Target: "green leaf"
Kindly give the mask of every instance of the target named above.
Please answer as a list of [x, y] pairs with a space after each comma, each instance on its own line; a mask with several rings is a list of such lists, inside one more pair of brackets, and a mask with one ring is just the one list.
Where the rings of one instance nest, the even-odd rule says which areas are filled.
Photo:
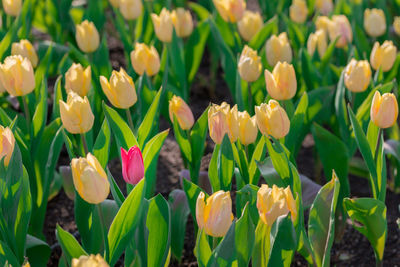
[[64, 230], [57, 224], [56, 229], [56, 237], [62, 249], [64, 255], [69, 263], [71, 262], [73, 258], [78, 258], [83, 255], [88, 255], [78, 242], [73, 235], [68, 232]]
[[122, 192], [115, 181], [115, 180], [108, 168], [107, 169], [107, 176], [110, 183], [110, 187], [112, 195], [118, 206], [121, 207], [123, 203], [125, 200], [125, 198]]
[[208, 266], [230, 266], [235, 265], [232, 263], [236, 260], [235, 237], [236, 239], [235, 230], [235, 225], [236, 225], [235, 221], [233, 221], [230, 227], [225, 235], [222, 240], [213, 252], [209, 262], [208, 261]]
[[[47, 99], [47, 80], [43, 78], [42, 81], [40, 88], [40, 96], [38, 101], [36, 104], [36, 109], [32, 119], [32, 123], [33, 137], [35, 139], [40, 138], [45, 126], [46, 126], [47, 118], [47, 106], [48, 108]], [[33, 142], [33, 146], [37, 143], [39, 142]]]
[[228, 135], [225, 135], [221, 144], [218, 155], [217, 162], [218, 173], [221, 189], [225, 191], [230, 191], [232, 183], [232, 179], [234, 171], [234, 163], [232, 145], [229, 139]]
[[[175, 138], [179, 146], [182, 153], [183, 158], [184, 156], [184, 161], [190, 164], [192, 161], [192, 151], [190, 142], [188, 138], [188, 133], [183, 130], [180, 126], [177, 118], [174, 114], [173, 125], [173, 126]], [[194, 151], [194, 153], [199, 153], [196, 151]]]
[[249, 209], [250, 203], [248, 203], [244, 208], [241, 217], [237, 221], [235, 227], [235, 243], [236, 255], [238, 266], [248, 266], [250, 261], [255, 242], [255, 228], [251, 218]]
[[263, 161], [266, 153], [266, 149], [265, 140], [264, 138], [260, 138], [253, 153], [249, 166], [249, 180], [250, 184], [257, 184], [259, 179], [259, 174], [257, 174], [258, 169], [257, 166], [257, 162], [262, 161]]
[[10, 265], [13, 266], [20, 266], [20, 264], [18, 260], [11, 249], [10, 248], [6, 243], [0, 240], [0, 265], [6, 267]]
[[26, 246], [26, 254], [29, 260], [29, 263], [33, 266], [40, 266], [45, 263], [48, 262], [51, 252], [49, 245], [45, 242], [33, 236], [29, 235], [27, 235]]
[[208, 18], [210, 15], [209, 11], [206, 8], [199, 4], [194, 2], [189, 2], [188, 4], [191, 9], [196, 13], [200, 20], [201, 21], [202, 21]]
[[99, 161], [102, 167], [105, 168], [108, 162], [111, 138], [111, 131], [109, 127], [108, 123], [106, 119], [104, 119], [102, 126], [98, 135], [95, 142], [93, 149], [93, 154]]
[[[198, 196], [202, 190], [200, 187], [184, 178], [182, 179], [183, 183], [183, 188], [187, 197], [187, 198], [189, 205], [190, 211], [194, 220], [196, 220], [196, 204]], [[207, 193], [206, 196], [207, 198]]]
[[244, 210], [247, 204], [248, 213], [249, 211], [251, 218], [251, 219], [255, 226], [256, 225], [257, 225], [259, 219], [259, 215], [258, 210], [256, 206], [257, 198], [257, 193], [259, 189], [260, 188], [254, 185], [248, 184], [238, 191], [237, 192], [236, 204], [237, 206], [236, 210], [236, 214], [244, 214]]
[[62, 75], [59, 75], [57, 79], [54, 86], [54, 94], [53, 103], [52, 116], [52, 120], [56, 119], [56, 118], [60, 117], [60, 112], [59, 101], [62, 100], [63, 100], [62, 89]]
[[206, 233], [202, 230], [199, 230], [197, 236], [196, 245], [194, 249], [197, 260], [199, 267], [204, 267], [208, 266], [208, 263], [212, 255], [212, 251], [208, 242]]
[[308, 96], [306, 92], [302, 95], [302, 96], [297, 105], [296, 110], [293, 117], [291, 119], [290, 126], [290, 130], [288, 134], [285, 138], [285, 145], [288, 149], [290, 151], [294, 151], [295, 148], [298, 143], [302, 141], [301, 139], [300, 141], [301, 135], [301, 133], [303, 128], [306, 123], [306, 117], [308, 106]]
[[350, 138], [348, 118], [346, 113], [345, 94], [344, 75], [344, 71], [343, 71], [340, 77], [337, 88], [336, 92], [335, 101], [335, 110], [339, 126], [340, 133], [343, 141], [348, 145], [350, 141]]
[[249, 45], [249, 46], [255, 50], [260, 50], [261, 47], [265, 44], [267, 37], [271, 36], [272, 34], [276, 34], [278, 31], [278, 17], [274, 16], [264, 24], [263, 28], [250, 40]]

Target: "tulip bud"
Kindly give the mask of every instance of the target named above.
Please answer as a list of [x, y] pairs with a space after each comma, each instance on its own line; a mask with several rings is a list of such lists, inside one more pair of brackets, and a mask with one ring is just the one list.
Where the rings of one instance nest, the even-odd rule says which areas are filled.
[[246, 9], [246, 2], [243, 0], [213, 0], [213, 2], [219, 14], [223, 19], [223, 20], [227, 22], [234, 23], [241, 20], [243, 16]]
[[372, 9], [366, 9], [364, 12], [364, 27], [368, 35], [372, 37], [378, 37], [384, 34], [386, 30], [386, 19], [383, 10], [374, 8]]
[[137, 97], [134, 83], [131, 77], [127, 74], [123, 68], [120, 68], [119, 72], [113, 70], [109, 82], [106, 77], [100, 75], [100, 83], [104, 93], [113, 106], [123, 109], [127, 109], [135, 104], [137, 100]]
[[177, 118], [179, 125], [183, 130], [187, 130], [191, 128], [192, 127], [194, 123], [194, 119], [193, 114], [190, 108], [184, 101], [181, 97], [177, 96], [174, 95], [170, 101], [169, 102], [169, 114], [171, 122], [175, 121], [174, 120], [174, 116]]
[[115, 8], [119, 8], [120, 2], [119, 4], [120, 0], [109, 0], [109, 2], [111, 5], [111, 6]]
[[333, 10], [333, 5], [332, 0], [316, 0], [315, 5], [316, 8], [321, 14], [326, 16], [327, 15]]
[[35, 80], [33, 68], [31, 63], [28, 59], [18, 55], [9, 56], [4, 60], [4, 64], [0, 64], [0, 80], [3, 86], [11, 96], [23, 96], [28, 94], [34, 90], [35, 86]]
[[394, 31], [396, 34], [396, 35], [400, 36], [400, 18], [399, 16], [395, 16], [397, 17], [394, 17], [394, 20], [393, 25]]
[[285, 61], [289, 63], [292, 61], [292, 50], [287, 37], [287, 35], [285, 32], [278, 35], [280, 36], [272, 35], [266, 44], [266, 57], [269, 65], [271, 66], [275, 66], [279, 61], [283, 62]]
[[261, 57], [258, 56], [256, 51], [245, 45], [240, 57], [239, 61], [238, 66], [239, 73], [242, 79], [248, 82], [252, 82], [256, 81], [259, 77], [261, 73], [262, 68]]
[[8, 167], [10, 160], [11, 159], [15, 144], [15, 139], [13, 134], [9, 127], [4, 128], [4, 127], [0, 125], [0, 161], [4, 159], [4, 165]]
[[109, 194], [110, 190], [110, 185], [108, 181], [107, 176], [104, 170], [95, 156], [88, 152], [86, 158], [76, 158], [72, 159], [71, 163], [71, 167], [73, 176], [73, 182], [76, 190], [79, 194], [82, 199], [89, 203], [94, 204], [98, 204], [102, 202], [106, 199]]
[[213, 104], [210, 108], [208, 112], [208, 116], [209, 128], [210, 136], [216, 144], [221, 144], [225, 135], [227, 133], [231, 142], [235, 142], [237, 139], [239, 134], [238, 115], [237, 104], [231, 109], [229, 104], [223, 102], [220, 106]]
[[172, 41], [173, 25], [171, 15], [169, 11], [165, 8], [163, 8], [159, 16], [155, 14], [151, 14], [151, 17], [153, 22], [154, 28], [157, 38], [161, 41], [166, 43], [170, 43]]
[[121, 147], [122, 170], [124, 180], [128, 183], [134, 185], [138, 183], [143, 179], [144, 175], [144, 166], [142, 154], [138, 146], [134, 146], [130, 148], [128, 152]]
[[345, 47], [347, 44], [352, 42], [353, 36], [352, 29], [348, 20], [346, 16], [344, 15], [335, 15], [332, 17], [331, 24], [330, 22], [328, 28], [329, 34], [329, 36], [332, 41], [339, 37], [338, 41], [336, 43], [336, 47], [341, 48]]
[[93, 22], [90, 22], [86, 20], [80, 24], [76, 25], [76, 41], [79, 47], [82, 51], [86, 53], [90, 53], [96, 51], [99, 46], [100, 40], [99, 34]]
[[73, 63], [72, 65], [65, 74], [65, 87], [67, 92], [68, 92], [72, 91], [76, 93], [80, 96], [83, 97], [87, 95], [91, 87], [91, 68], [90, 64], [85, 70], [80, 63], [76, 64], [77, 63]]
[[303, 0], [293, 0], [292, 3], [292, 4], [289, 9], [290, 17], [291, 20], [297, 23], [303, 23], [306, 21], [308, 13], [308, 10], [306, 2]]
[[196, 218], [199, 229], [204, 229], [206, 234], [215, 237], [221, 237], [225, 236], [231, 225], [233, 220], [232, 207], [232, 203], [230, 193], [221, 190], [216, 192], [205, 201], [205, 195], [202, 191], [198, 196], [196, 204]]
[[73, 134], [84, 133], [88, 132], [92, 128], [94, 121], [94, 116], [91, 109], [90, 104], [86, 96], [83, 98], [74, 92], [70, 91], [68, 94], [67, 103], [61, 100], [59, 102], [60, 108], [60, 112], [61, 120], [65, 129], [69, 132]]
[[398, 116], [398, 105], [397, 100], [394, 94], [390, 93], [386, 93], [382, 95], [377, 91], [376, 91], [373, 98], [371, 108], [370, 116], [373, 123], [377, 126], [381, 128], [389, 128], [395, 124]]
[[20, 40], [20, 42], [18, 43], [16, 42], [12, 44], [11, 54], [14, 55], [20, 55], [29, 59], [31, 63], [34, 68], [37, 66], [38, 61], [38, 57], [35, 50], [33, 46], [29, 41], [24, 39], [25, 40]]
[[5, 13], [10, 16], [14, 16], [14, 17], [18, 16], [21, 10], [22, 6], [22, 0], [2, 0], [2, 3]]
[[365, 60], [357, 61], [353, 58], [346, 67], [344, 77], [344, 82], [347, 88], [348, 89], [353, 92], [362, 92], [366, 90], [369, 85], [371, 79], [371, 75], [372, 75], [369, 63]]
[[177, 36], [182, 37], [182, 38], [190, 36], [193, 30], [193, 20], [190, 11], [186, 10], [183, 8], [176, 8], [178, 9], [172, 11], [171, 16], [172, 21], [176, 32]]
[[242, 18], [238, 23], [238, 29], [241, 36], [245, 41], [249, 41], [260, 31], [263, 26], [263, 20], [261, 16], [258, 12], [254, 12], [246, 10], [243, 17]]
[[317, 32], [319, 30], [324, 30], [327, 34], [329, 30], [329, 26], [331, 22], [329, 18], [325, 16], [318, 16], [315, 22]]
[[119, 0], [119, 9], [123, 17], [127, 20], [132, 20], [136, 19], [142, 14], [143, 8], [142, 0]]
[[381, 69], [381, 71], [385, 72], [389, 71], [392, 67], [394, 63], [396, 58], [397, 50], [396, 46], [394, 46], [392, 41], [387, 40], [381, 45], [377, 42], [376, 41], [374, 45], [370, 56], [370, 61], [372, 68], [376, 70]]
[[158, 73], [160, 69], [160, 60], [159, 55], [157, 51], [153, 46], [149, 47], [145, 44], [141, 43], [135, 43], [135, 50], [132, 51], [130, 55], [132, 65], [136, 73], [143, 75], [145, 71], [148, 76], [152, 76]]
[[319, 57], [322, 58], [326, 51], [328, 45], [327, 43], [327, 39], [326, 34], [324, 30], [318, 30], [314, 33], [310, 33], [307, 43], [307, 50], [310, 55], [314, 55], [316, 48], [318, 51]]
[[74, 258], [73, 260], [72, 258], [71, 266], [74, 267], [109, 267], [109, 266], [106, 261], [102, 258], [100, 254], [94, 255], [93, 254], [89, 256], [85, 255], [80, 256], [79, 259]]
[[290, 129], [290, 122], [285, 110], [280, 106], [278, 102], [274, 100], [270, 100], [267, 104], [262, 102], [261, 106], [256, 106], [255, 109], [256, 119], [258, 128], [262, 134], [267, 136], [270, 135], [277, 139], [285, 137], [288, 133]]
[[267, 184], [263, 184], [260, 188], [257, 193], [257, 208], [259, 212], [260, 218], [263, 223], [271, 227], [276, 220], [279, 216], [286, 215], [290, 212], [293, 223], [297, 217], [297, 209], [296, 204], [289, 186], [284, 189], [273, 185], [271, 189]]
[[242, 112], [238, 112], [239, 135], [239, 141], [244, 145], [248, 145], [255, 142], [256, 139], [258, 134], [258, 130], [256, 122], [256, 116], [250, 117], [250, 115], [246, 111]]
[[293, 65], [289, 64], [285, 62], [279, 62], [274, 68], [272, 73], [266, 69], [265, 71], [266, 87], [269, 95], [273, 98], [277, 100], [287, 100], [293, 98], [296, 93], [297, 87], [296, 75], [294, 70]]

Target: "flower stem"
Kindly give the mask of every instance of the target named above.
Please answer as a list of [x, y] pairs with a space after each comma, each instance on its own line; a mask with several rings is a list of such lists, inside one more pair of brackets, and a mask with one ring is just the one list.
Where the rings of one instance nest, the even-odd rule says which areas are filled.
[[26, 101], [26, 96], [21, 96], [24, 107], [24, 113], [25, 113], [27, 128], [29, 134], [30, 132], [31, 124], [31, 120], [30, 113], [28, 105]]
[[106, 227], [102, 210], [100, 204], [96, 204], [100, 220], [100, 224], [102, 229], [102, 237], [104, 242], [105, 256], [106, 260], [108, 257], [109, 251], [109, 247], [107, 235], [107, 231]]
[[378, 137], [375, 150], [375, 160], [376, 162], [379, 154], [379, 150], [381, 143], [381, 138], [382, 140], [381, 135], [382, 137], [383, 132], [382, 128], [379, 128]]
[[82, 143], [84, 148], [85, 156], [89, 153], [89, 152], [85, 136], [82, 132], [81, 135], [80, 133]]
[[248, 82], [248, 100], [249, 110], [249, 114], [252, 115], [253, 113], [253, 105], [251, 88], [251, 84], [252, 83]]
[[126, 113], [128, 121], [129, 126], [133, 133], [135, 132], [133, 131], [135, 131], [133, 122], [130, 110], [129, 109], [128, 107], [126, 110]]

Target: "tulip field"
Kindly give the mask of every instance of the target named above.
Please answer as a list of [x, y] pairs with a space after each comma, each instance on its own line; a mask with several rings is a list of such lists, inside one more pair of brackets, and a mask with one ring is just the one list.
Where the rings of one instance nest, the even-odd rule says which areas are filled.
[[400, 96], [400, 0], [1, 0], [0, 9], [0, 266], [9, 267], [31, 266], [90, 267], [122, 266], [135, 267], [198, 266], [202, 267], [349, 266], [400, 266], [400, 126], [398, 101]]

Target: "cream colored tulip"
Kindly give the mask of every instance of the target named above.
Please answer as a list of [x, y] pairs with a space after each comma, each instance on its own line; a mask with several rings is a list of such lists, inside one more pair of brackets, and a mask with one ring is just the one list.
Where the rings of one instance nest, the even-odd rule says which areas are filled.
[[351, 91], [356, 93], [365, 91], [368, 87], [371, 80], [371, 76], [372, 74], [371, 69], [369, 63], [365, 60], [357, 61], [353, 58], [346, 67], [344, 75], [344, 82], [346, 87]]
[[372, 122], [377, 126], [381, 128], [389, 128], [395, 124], [398, 116], [398, 103], [396, 98], [394, 94], [390, 93], [386, 93], [382, 95], [377, 91], [376, 91], [373, 98], [371, 106], [370, 115]]
[[285, 62], [279, 62], [274, 68], [272, 73], [266, 69], [265, 72], [266, 87], [269, 95], [273, 98], [277, 100], [287, 100], [292, 98], [295, 96], [297, 89], [297, 84], [296, 77], [293, 65], [289, 64]]
[[154, 28], [157, 38], [161, 41], [166, 43], [170, 43], [172, 41], [173, 25], [173, 24], [170, 12], [165, 8], [163, 8], [159, 16], [155, 14], [151, 14], [151, 16], [153, 23]]
[[328, 17], [324, 16], [318, 16], [315, 22], [317, 32], [318, 30], [322, 30], [326, 32], [327, 34], [329, 31], [329, 26], [331, 22], [331, 21]]
[[386, 19], [383, 10], [374, 8], [372, 9], [366, 9], [364, 12], [364, 29], [366, 30], [367, 34], [371, 36], [372, 37], [378, 37], [382, 35], [386, 32]]
[[251, 144], [255, 142], [258, 134], [258, 130], [256, 120], [256, 116], [250, 117], [250, 116], [247, 111], [243, 111], [245, 112], [238, 112], [239, 135], [239, 140], [243, 145], [247, 145]]
[[91, 87], [91, 66], [89, 65], [85, 70], [80, 63], [76, 64], [74, 62], [65, 74], [65, 87], [67, 92], [68, 92], [72, 91], [76, 93], [80, 96], [83, 97], [87, 95]]
[[224, 101], [221, 105], [217, 105], [213, 104], [210, 108], [208, 112], [208, 119], [209, 131], [211, 139], [217, 144], [221, 144], [225, 135], [227, 133], [231, 142], [235, 142], [237, 139], [239, 134], [238, 115], [237, 104], [231, 109], [229, 104]]
[[307, 44], [307, 50], [310, 55], [312, 55], [316, 52], [314, 51], [317, 50], [320, 58], [322, 58], [327, 50], [327, 45], [328, 47], [326, 32], [323, 30], [318, 30], [314, 33], [311, 33], [308, 39]]
[[28, 40], [22, 39], [24, 40], [20, 40], [20, 42], [16, 42], [12, 44], [11, 54], [14, 55], [20, 55], [27, 58], [31, 61], [31, 63], [34, 68], [37, 66], [38, 62], [38, 57], [34, 47], [33, 46]]
[[93, 22], [89, 22], [87, 19], [80, 24], [76, 25], [76, 36], [75, 34], [77, 44], [82, 51], [86, 53], [90, 53], [96, 51], [99, 46], [100, 42], [100, 37], [98, 32]]
[[14, 56], [9, 56], [5, 59], [3, 64], [0, 64], [0, 80], [3, 86], [11, 96], [22, 96], [26, 95], [30, 93], [34, 90], [35, 86], [35, 80], [33, 68], [31, 63], [29, 59], [25, 58], [20, 55], [12, 55]]
[[10, 16], [14, 16], [14, 17], [18, 16], [21, 11], [22, 7], [22, 0], [2, 0], [2, 2], [3, 8], [6, 14]]
[[321, 14], [326, 16], [327, 15], [332, 12], [333, 8], [333, 4], [332, 0], [316, 0], [315, 4], [316, 10], [320, 12]]
[[127, 20], [132, 20], [136, 19], [141, 15], [143, 11], [143, 7], [142, 0], [119, 0], [119, 9], [123, 17]]
[[400, 18], [399, 16], [395, 16], [397, 17], [394, 17], [394, 20], [393, 25], [394, 31], [396, 34], [396, 35], [400, 36]]
[[90, 104], [86, 96], [83, 98], [71, 90], [68, 94], [67, 103], [61, 100], [59, 102], [60, 108], [60, 112], [61, 120], [65, 129], [69, 132], [73, 134], [82, 134], [88, 132], [92, 128], [94, 121], [94, 116], [91, 109]]
[[329, 32], [329, 36], [331, 40], [332, 41], [336, 40], [337, 37], [338, 39], [336, 43], [336, 47], [341, 48], [345, 47], [346, 46], [350, 43], [351, 43], [353, 39], [353, 35], [351, 26], [346, 16], [344, 15], [334, 15], [328, 27]]
[[256, 51], [245, 45], [245, 46], [242, 52], [239, 60], [238, 67], [239, 73], [242, 79], [248, 82], [252, 82], [256, 81], [259, 77], [261, 73], [262, 68], [261, 57], [258, 56]]
[[290, 17], [291, 20], [297, 23], [303, 23], [306, 21], [308, 13], [308, 8], [306, 3], [305, 0], [293, 0], [292, 3], [292, 4], [289, 9], [289, 13]]
[[243, 0], [213, 0], [214, 5], [216, 8], [218, 12], [225, 22], [235, 23], [241, 20], [243, 16], [246, 9], [246, 2]]
[[176, 8], [178, 9], [172, 11], [171, 16], [172, 20], [177, 36], [182, 37], [182, 38], [190, 36], [193, 30], [193, 19], [189, 10], [185, 10], [184, 8]]
[[242, 18], [238, 23], [238, 27], [239, 33], [241, 36], [245, 41], [249, 41], [260, 31], [263, 26], [263, 20], [260, 14], [261, 13], [246, 10], [243, 17]]
[[397, 51], [397, 50], [396, 46], [394, 46], [392, 41], [387, 40], [381, 45], [377, 42], [376, 41], [374, 45], [370, 56], [370, 61], [371, 65], [374, 70], [378, 70], [379, 68], [384, 72], [391, 70], [396, 59]]
[[132, 51], [130, 55], [133, 68], [138, 75], [142, 75], [146, 72], [147, 76], [152, 76], [158, 73], [160, 69], [160, 60], [159, 55], [156, 49], [152, 46], [150, 47], [143, 43], [135, 43], [135, 50]]
[[193, 128], [192, 127], [194, 123], [194, 117], [192, 112], [190, 108], [182, 98], [174, 95], [170, 101], [169, 102], [169, 116], [172, 123], [174, 120], [174, 115], [176, 119], [177, 118], [179, 126], [184, 130], [189, 130], [187, 129]]
[[13, 134], [10, 128], [8, 127], [4, 128], [4, 127], [0, 125], [0, 161], [4, 159], [4, 166], [8, 166], [14, 150], [15, 144], [15, 139]]
[[267, 104], [263, 102], [260, 106], [256, 106], [255, 109], [256, 119], [258, 128], [262, 134], [268, 136], [272, 136], [277, 139], [283, 138], [289, 133], [290, 127], [290, 121], [287, 115], [285, 110], [281, 107], [278, 102], [274, 100], [270, 100]]
[[100, 254], [94, 255], [93, 254], [89, 256], [84, 255], [80, 256], [79, 259], [74, 258], [73, 260], [72, 258], [71, 266], [74, 267], [109, 267], [109, 266], [106, 261], [102, 258]]
[[119, 8], [120, 0], [109, 0], [109, 2], [111, 5], [111, 6], [115, 8]]
[[292, 50], [286, 34], [287, 33], [283, 32], [279, 36], [273, 35], [270, 37], [266, 43], [266, 57], [269, 65], [271, 66], [275, 66], [279, 61], [283, 62], [287, 61], [286, 62], [290, 63], [292, 60]]

